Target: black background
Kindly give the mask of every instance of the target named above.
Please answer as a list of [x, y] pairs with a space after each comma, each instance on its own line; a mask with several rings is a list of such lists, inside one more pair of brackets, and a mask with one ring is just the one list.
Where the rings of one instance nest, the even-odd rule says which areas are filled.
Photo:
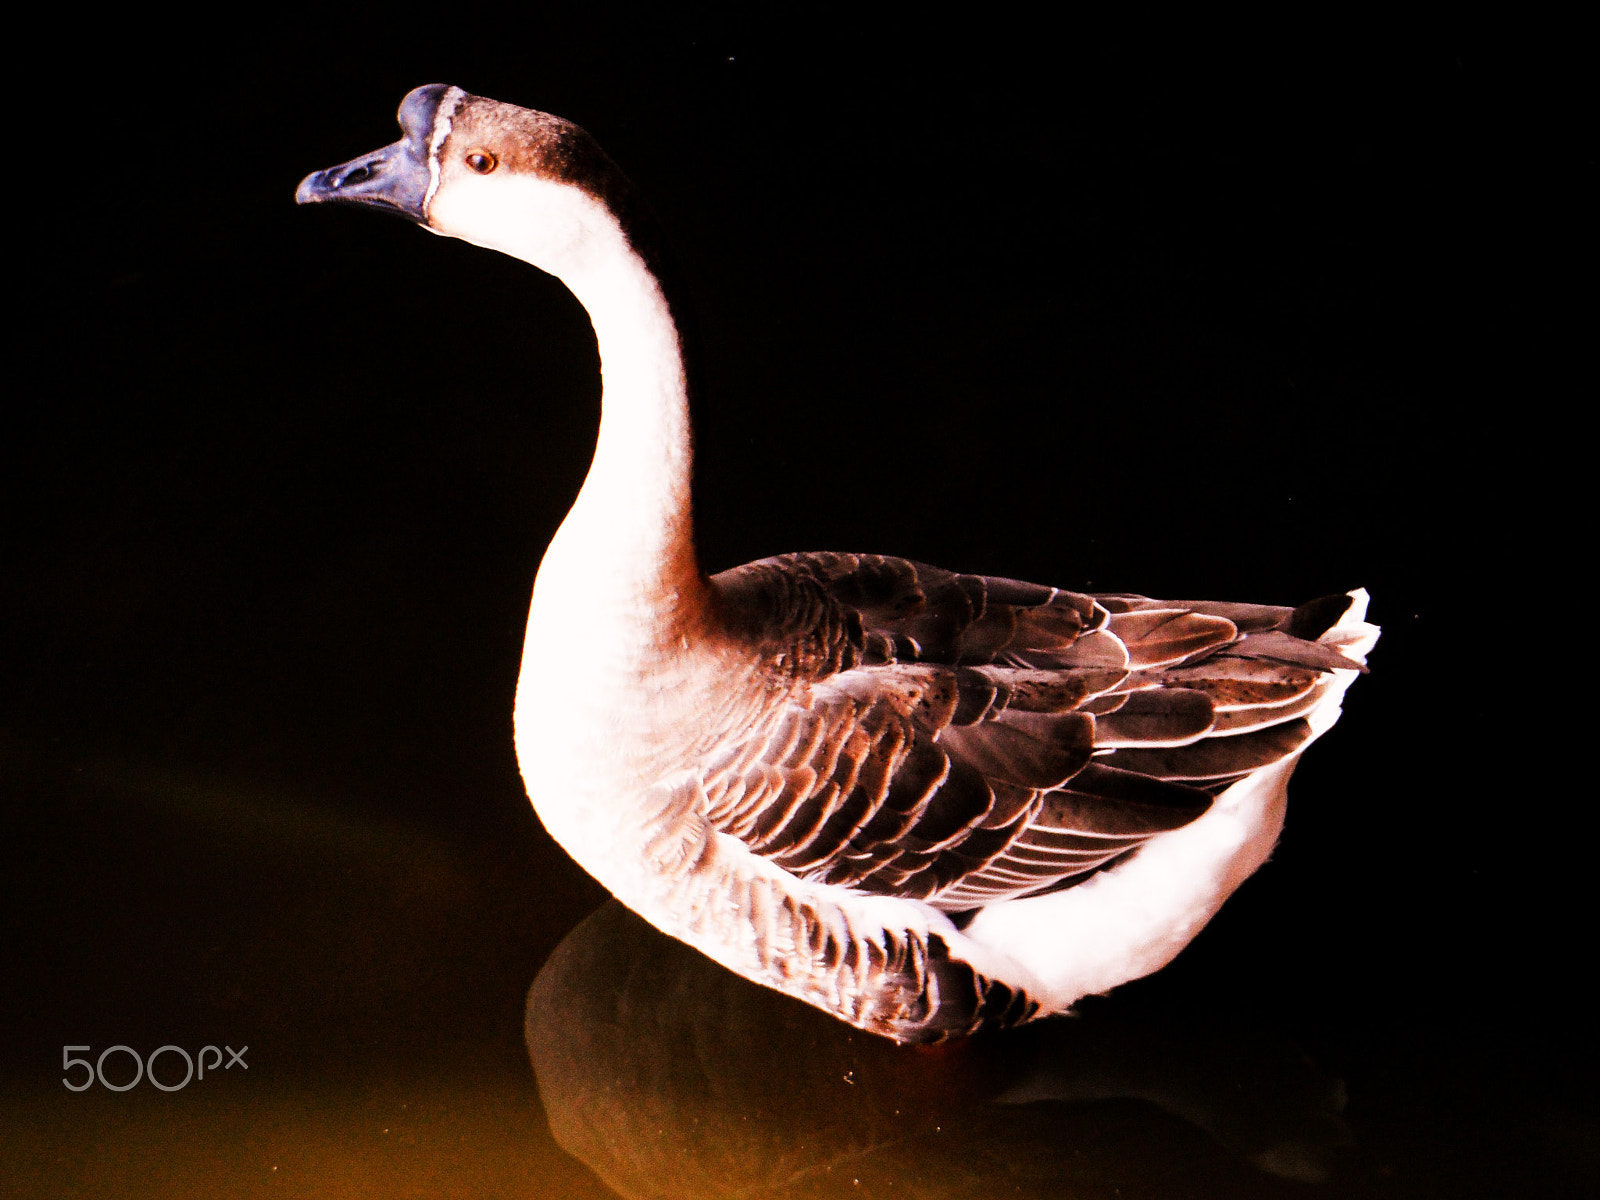
[[[1593, 158], [1564, 132], [1580, 89], [1558, 56], [1515, 52], [1491, 31], [1255, 28], [1099, 37], [1063, 21], [779, 18], [469, 10], [390, 24], [254, 10], [241, 33], [138, 25], [58, 31], [12, 96], [9, 241], [23, 320], [3, 438], [3, 771], [6, 1154], [38, 1194], [162, 1194], [300, 1187], [311, 1193], [605, 1195], [550, 1143], [519, 1041], [522, 996], [544, 957], [604, 894], [546, 838], [521, 795], [509, 723], [526, 596], [540, 555], [582, 479], [598, 414], [597, 362], [585, 316], [560, 285], [520, 264], [361, 213], [294, 208], [299, 177], [394, 139], [393, 108], [410, 86], [440, 80], [586, 125], [653, 202], [688, 280], [706, 364], [696, 485], [702, 559], [711, 571], [786, 549], [865, 549], [1076, 588], [1285, 602], [1366, 585], [1385, 635], [1340, 724], [1300, 769], [1284, 846], [1170, 974], [1281, 1014], [1311, 1055], [1352, 1084], [1353, 1119], [1403, 1195], [1501, 1194], [1491, 1164], [1553, 1196], [1593, 1178], [1592, 1045], [1585, 974], [1592, 915], [1580, 814], [1591, 789], [1563, 727], [1572, 613], [1561, 565], [1579, 547], [1565, 469], [1581, 387], [1548, 371], [1577, 324], [1564, 289], [1584, 246], [1574, 233]], [[176, 1093], [68, 1094], [59, 1082], [62, 1045], [250, 1044], [250, 1067]]]

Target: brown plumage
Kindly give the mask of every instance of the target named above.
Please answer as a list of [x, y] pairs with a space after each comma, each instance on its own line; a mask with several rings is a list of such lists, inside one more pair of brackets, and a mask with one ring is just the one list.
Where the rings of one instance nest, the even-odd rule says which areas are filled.
[[758, 635], [771, 664], [767, 712], [751, 731], [704, 764], [713, 826], [802, 879], [917, 899], [950, 913], [1069, 886], [1124, 858], [1153, 835], [1181, 827], [1208, 810], [1216, 791], [1297, 751], [1311, 733], [1302, 715], [1321, 699], [1330, 668], [1361, 666], [1315, 640], [1349, 608], [1348, 596], [1291, 609], [1257, 605], [1166, 603], [1128, 595], [1093, 597], [1006, 579], [957, 574], [902, 559], [844, 554], [800, 554], [765, 560], [713, 577], [733, 627]]

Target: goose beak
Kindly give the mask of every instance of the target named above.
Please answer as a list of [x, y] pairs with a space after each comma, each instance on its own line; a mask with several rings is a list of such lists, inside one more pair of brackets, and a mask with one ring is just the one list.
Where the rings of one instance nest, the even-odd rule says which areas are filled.
[[[465, 93], [446, 84], [431, 84], [413, 89], [403, 100], [396, 117], [405, 135], [397, 142], [337, 166], [308, 175], [296, 189], [297, 204], [333, 202], [375, 208], [428, 227], [427, 210], [435, 180], [432, 165], [433, 150], [448, 129], [448, 118]], [[436, 138], [436, 122], [447, 122]]]
[[358, 205], [390, 213], [420, 224], [427, 224], [425, 206], [430, 180], [426, 150], [409, 136], [390, 145], [339, 165], [309, 175], [298, 184], [295, 198], [298, 204], [331, 203]]

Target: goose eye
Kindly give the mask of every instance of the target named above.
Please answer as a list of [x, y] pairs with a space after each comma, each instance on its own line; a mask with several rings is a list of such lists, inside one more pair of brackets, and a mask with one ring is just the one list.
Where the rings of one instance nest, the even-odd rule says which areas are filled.
[[465, 163], [475, 172], [481, 174], [487, 174], [493, 171], [497, 165], [497, 160], [492, 153], [485, 151], [472, 151], [465, 156]]

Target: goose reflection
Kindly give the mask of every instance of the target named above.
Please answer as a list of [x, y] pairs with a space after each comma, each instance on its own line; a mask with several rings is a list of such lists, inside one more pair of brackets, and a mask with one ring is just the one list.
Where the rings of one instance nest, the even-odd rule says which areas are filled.
[[571, 932], [543, 968], [529, 993], [525, 1035], [555, 1140], [626, 1200], [738, 1197], [1263, 1197], [1331, 1194], [1320, 1186], [1350, 1135], [1339, 1115], [1343, 1088], [1319, 1072], [1294, 1045], [1273, 1033], [1219, 1027], [1215, 1020], [1174, 1023], [1134, 1017], [1116, 998], [1091, 1005], [1081, 1017], [1050, 1020], [1021, 1030], [922, 1048], [902, 1047], [836, 1022], [818, 1010], [734, 976], [610, 900]]

